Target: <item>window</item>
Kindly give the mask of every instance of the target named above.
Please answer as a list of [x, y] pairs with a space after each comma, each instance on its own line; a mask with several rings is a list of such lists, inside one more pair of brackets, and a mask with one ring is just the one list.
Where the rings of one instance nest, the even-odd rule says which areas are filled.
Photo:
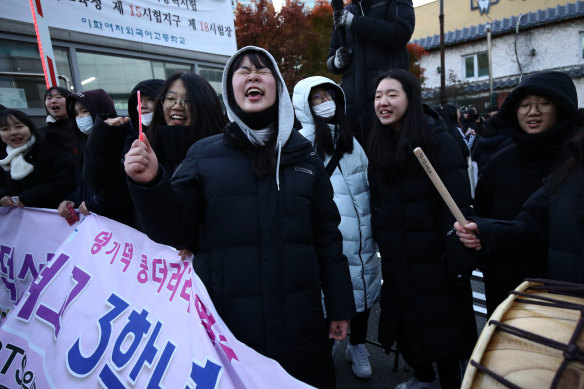
[[[44, 77], [19, 76], [18, 75], [0, 76], [0, 103], [10, 108], [21, 109], [38, 108], [44, 110], [44, 103], [43, 99], [46, 88]], [[40, 58], [37, 44], [28, 42], [24, 42], [0, 40], [0, 71], [3, 72], [44, 74]], [[53, 49], [58, 74], [66, 76], [71, 81], [71, 71], [68, 58], [67, 49], [55, 47]], [[63, 79], [59, 79], [60, 85], [65, 86]]]
[[463, 57], [464, 65], [464, 70], [465, 78], [477, 78], [481, 77], [488, 76], [489, 72], [488, 61], [488, 56], [487, 52], [479, 53]]
[[82, 90], [103, 89], [111, 96], [114, 101], [116, 109], [127, 110], [128, 98], [131, 91], [137, 83], [144, 80], [156, 78], [164, 80], [176, 72], [192, 71], [192, 64], [169, 63], [145, 59], [141, 59], [124, 57], [77, 51], [77, 56], [81, 80]]
[[219, 97], [219, 98], [222, 103], [222, 79], [223, 69], [220, 68], [204, 66], [200, 65], [198, 68], [199, 72], [199, 75], [209, 82]]

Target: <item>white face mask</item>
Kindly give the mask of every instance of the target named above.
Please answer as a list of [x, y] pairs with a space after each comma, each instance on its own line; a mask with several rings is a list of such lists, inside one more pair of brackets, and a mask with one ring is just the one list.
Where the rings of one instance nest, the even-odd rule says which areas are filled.
[[327, 101], [320, 104], [312, 107], [315, 114], [320, 117], [324, 119], [329, 119], [333, 117], [335, 113], [336, 109], [336, 105], [334, 101], [330, 100], [332, 101]]
[[141, 114], [141, 121], [143, 125], [148, 126], [149, 126], [152, 120], [153, 116], [153, 112], [149, 112], [151, 113], [147, 113]]
[[81, 132], [87, 135], [90, 133], [93, 126], [93, 121], [91, 116], [86, 116], [79, 119], [76, 119], [76, 122], [77, 126]]

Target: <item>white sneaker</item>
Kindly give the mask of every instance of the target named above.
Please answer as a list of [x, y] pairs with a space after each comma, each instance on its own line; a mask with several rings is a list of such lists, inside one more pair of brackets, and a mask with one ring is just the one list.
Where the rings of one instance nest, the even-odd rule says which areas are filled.
[[402, 383], [395, 387], [395, 389], [440, 389], [441, 387], [437, 378], [436, 378], [431, 382], [428, 383], [419, 381], [414, 375], [406, 381]]
[[347, 348], [345, 353], [345, 357], [346, 361], [352, 363], [352, 370], [355, 375], [360, 378], [369, 378], [372, 374], [371, 366], [368, 359], [369, 354], [364, 344], [353, 345], [349, 344]]

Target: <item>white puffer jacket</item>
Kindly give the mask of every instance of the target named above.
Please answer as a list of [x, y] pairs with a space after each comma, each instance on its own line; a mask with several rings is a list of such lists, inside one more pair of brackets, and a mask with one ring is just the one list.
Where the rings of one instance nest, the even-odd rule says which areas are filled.
[[[368, 160], [363, 149], [354, 137], [352, 154], [345, 153], [340, 160], [330, 179], [334, 190], [334, 200], [341, 216], [341, 222], [339, 228], [343, 237], [343, 253], [347, 256], [350, 269], [357, 312], [362, 312], [372, 306], [379, 298], [381, 282], [381, 266], [380, 259], [377, 255], [377, 246], [373, 238], [371, 223], [370, 196], [367, 175]], [[303, 79], [294, 87], [293, 102], [297, 119], [301, 122], [302, 126], [300, 133], [315, 145], [315, 126], [309, 103], [310, 92], [313, 87], [323, 84], [329, 85], [335, 90], [337, 109], [344, 109], [345, 101], [342, 89], [330, 79], [319, 76]], [[332, 155], [326, 155], [324, 162], [325, 167], [331, 159]], [[334, 125], [329, 126], [334, 136]]]

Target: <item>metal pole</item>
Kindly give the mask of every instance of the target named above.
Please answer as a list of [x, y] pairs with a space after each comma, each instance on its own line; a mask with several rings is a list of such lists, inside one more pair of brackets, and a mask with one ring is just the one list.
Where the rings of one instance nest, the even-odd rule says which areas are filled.
[[491, 106], [494, 106], [493, 83], [492, 68], [492, 64], [491, 41], [491, 33], [492, 25], [489, 23], [487, 23], [486, 28], [487, 28], [487, 32], [488, 60], [489, 82], [489, 99]]
[[443, 105], [447, 103], [446, 87], [445, 80], [445, 75], [446, 71], [445, 66], [445, 58], [444, 35], [444, 19], [443, 0], [440, 0], [440, 12], [439, 16], [440, 32], [440, 103]]
[[[0, 76], [17, 77], [43, 78], [44, 79], [45, 77], [44, 73], [38, 73], [16, 72], [10, 72], [0, 71]], [[57, 77], [65, 82], [66, 89], [71, 91], [71, 82], [68, 77], [67, 77], [63, 75], [58, 75]]]

